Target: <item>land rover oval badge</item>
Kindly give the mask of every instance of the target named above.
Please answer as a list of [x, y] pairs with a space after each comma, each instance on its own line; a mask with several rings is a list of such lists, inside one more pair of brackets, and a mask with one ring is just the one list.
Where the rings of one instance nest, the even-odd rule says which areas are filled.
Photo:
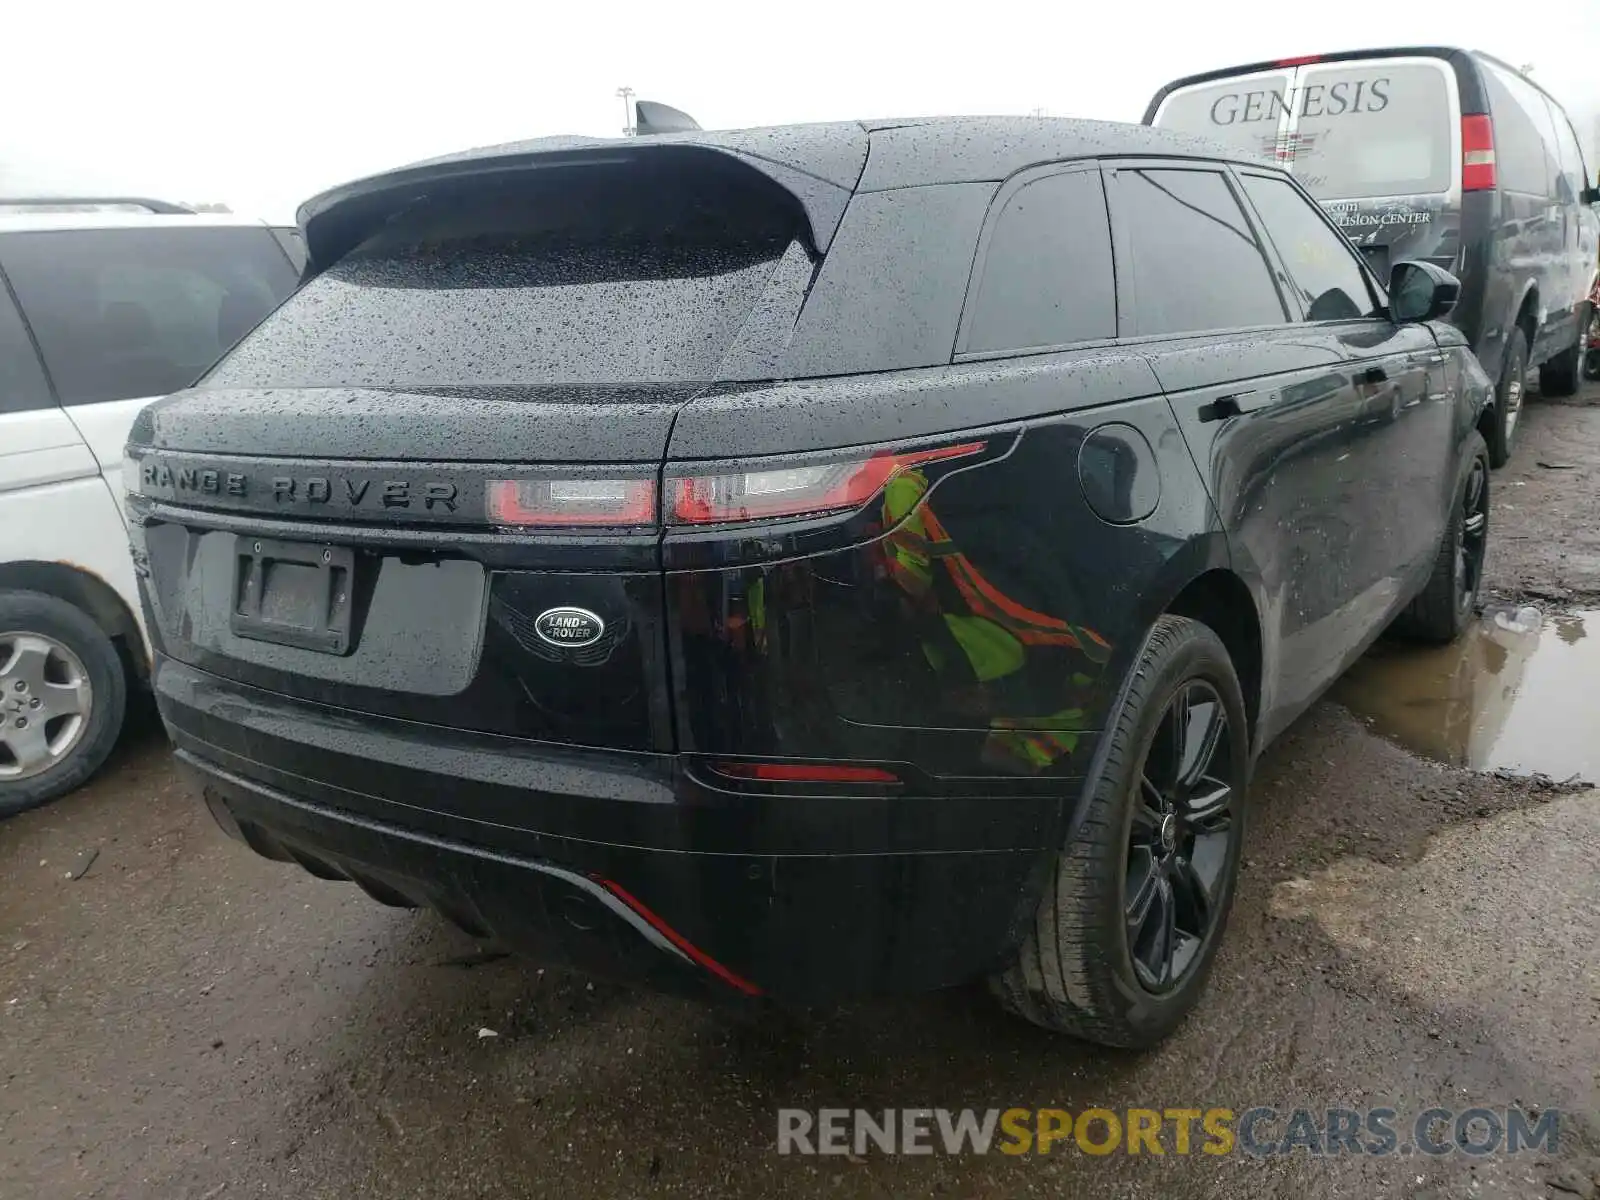
[[534, 629], [538, 637], [545, 642], [558, 647], [577, 648], [591, 645], [601, 639], [606, 625], [600, 616], [583, 608], [564, 606], [549, 609], [539, 614], [535, 620]]

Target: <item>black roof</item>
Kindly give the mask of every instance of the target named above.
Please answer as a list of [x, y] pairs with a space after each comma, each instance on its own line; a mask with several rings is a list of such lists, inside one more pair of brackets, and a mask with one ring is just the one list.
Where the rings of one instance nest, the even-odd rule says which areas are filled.
[[596, 163], [622, 163], [671, 155], [685, 161], [734, 158], [764, 175], [793, 195], [805, 211], [815, 246], [826, 250], [851, 194], [937, 183], [998, 181], [1032, 165], [1089, 156], [1136, 155], [1260, 162], [1237, 150], [1198, 137], [1140, 125], [1045, 117], [991, 116], [836, 122], [723, 131], [695, 130], [628, 138], [554, 137], [476, 148], [428, 160], [338, 186], [305, 202], [297, 213], [316, 270], [341, 256], [390, 215], [441, 186], [458, 186], [472, 179]]
[[1044, 117], [993, 116], [938, 118], [903, 121], [862, 122], [871, 139], [871, 154], [856, 190], [873, 191], [948, 182], [1000, 181], [1032, 165], [1077, 158], [1112, 156], [1160, 156], [1248, 162], [1261, 162], [1240, 150], [1201, 137], [1127, 123]]

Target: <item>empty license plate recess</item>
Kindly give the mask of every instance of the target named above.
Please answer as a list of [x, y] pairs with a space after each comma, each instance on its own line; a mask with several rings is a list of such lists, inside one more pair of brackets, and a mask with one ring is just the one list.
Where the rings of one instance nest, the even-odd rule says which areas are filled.
[[354, 553], [350, 548], [309, 543], [278, 541], [241, 536], [236, 538], [234, 586], [230, 622], [233, 633], [242, 637], [338, 655], [348, 654], [351, 649], [351, 612], [353, 607]]

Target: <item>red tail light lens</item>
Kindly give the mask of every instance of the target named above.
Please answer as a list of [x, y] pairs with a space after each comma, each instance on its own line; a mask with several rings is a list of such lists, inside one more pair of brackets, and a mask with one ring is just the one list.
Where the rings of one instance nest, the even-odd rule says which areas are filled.
[[1496, 161], [1492, 121], [1488, 115], [1467, 115], [1461, 119], [1462, 145], [1462, 189], [1466, 191], [1494, 189], [1496, 183]]
[[984, 451], [985, 442], [970, 443], [906, 453], [881, 453], [864, 459], [809, 465], [783, 466], [731, 474], [679, 477], [669, 481], [671, 508], [667, 519], [673, 524], [706, 524], [823, 514], [860, 508], [880, 492], [896, 474], [925, 463], [969, 456]]
[[656, 490], [654, 480], [519, 479], [491, 481], [487, 486], [486, 505], [489, 522], [499, 525], [533, 527], [607, 526], [654, 526], [656, 515]]
[[891, 772], [879, 768], [833, 764], [718, 762], [712, 768], [719, 774], [735, 778], [771, 782], [824, 783], [899, 783], [899, 778]]

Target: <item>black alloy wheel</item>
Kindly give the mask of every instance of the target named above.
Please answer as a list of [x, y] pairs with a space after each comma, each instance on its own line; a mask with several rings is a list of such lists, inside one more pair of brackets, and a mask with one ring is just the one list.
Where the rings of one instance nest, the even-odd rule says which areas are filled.
[[1476, 601], [1483, 573], [1487, 541], [1488, 519], [1488, 469], [1485, 459], [1474, 458], [1464, 490], [1460, 520], [1456, 523], [1457, 533], [1455, 552], [1456, 592], [1459, 604], [1470, 613]]
[[1034, 919], [1002, 970], [990, 977], [990, 988], [1007, 1009], [1046, 1029], [1115, 1047], [1151, 1047], [1178, 1027], [1199, 1000], [1222, 940], [1234, 897], [1247, 820], [1252, 738], [1244, 698], [1229, 652], [1213, 629], [1191, 618], [1168, 613], [1157, 620], [1128, 673], [1125, 690], [1102, 737], [1102, 767], [1073, 806], [1070, 828], [1037, 902]]
[[1237, 792], [1226, 708], [1213, 686], [1202, 680], [1189, 680], [1172, 696], [1158, 724], [1138, 780], [1139, 797], [1129, 828], [1124, 904], [1128, 948], [1135, 976], [1144, 988], [1155, 994], [1167, 993], [1182, 982], [1216, 929], [1217, 904], [1235, 830], [1233, 807]]

